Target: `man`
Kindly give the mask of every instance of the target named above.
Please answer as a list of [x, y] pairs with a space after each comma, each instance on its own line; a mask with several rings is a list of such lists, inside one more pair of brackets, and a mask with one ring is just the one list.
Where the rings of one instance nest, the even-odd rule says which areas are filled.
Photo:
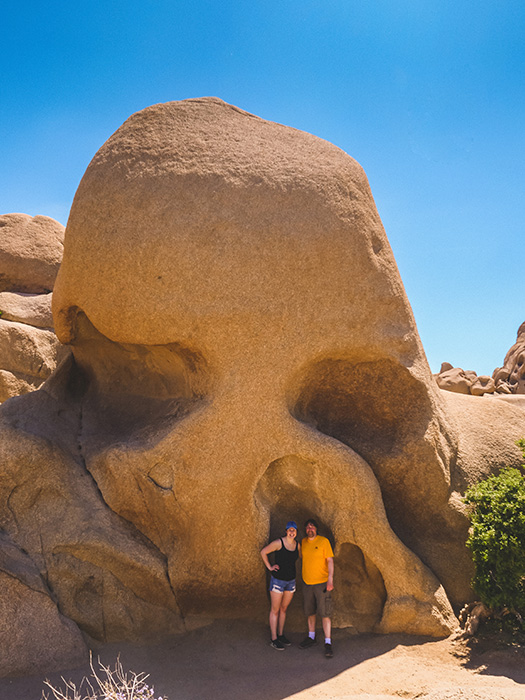
[[312, 518], [306, 521], [305, 526], [306, 536], [301, 542], [302, 558], [302, 566], [304, 609], [308, 622], [308, 636], [298, 645], [302, 649], [309, 648], [317, 643], [315, 636], [317, 614], [321, 617], [325, 641], [325, 656], [330, 659], [333, 655], [331, 641], [331, 593], [334, 587], [333, 582], [334, 565], [332, 548], [328, 539], [318, 534], [318, 523]]

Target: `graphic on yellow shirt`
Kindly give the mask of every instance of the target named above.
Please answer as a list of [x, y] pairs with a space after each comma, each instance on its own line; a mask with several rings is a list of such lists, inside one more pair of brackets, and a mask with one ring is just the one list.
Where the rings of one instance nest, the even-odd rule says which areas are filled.
[[311, 585], [327, 582], [328, 578], [328, 568], [326, 559], [334, 556], [331, 545], [328, 539], [322, 536], [317, 535], [312, 541], [307, 538], [303, 539], [301, 544], [302, 552], [302, 574], [303, 580], [306, 584]]

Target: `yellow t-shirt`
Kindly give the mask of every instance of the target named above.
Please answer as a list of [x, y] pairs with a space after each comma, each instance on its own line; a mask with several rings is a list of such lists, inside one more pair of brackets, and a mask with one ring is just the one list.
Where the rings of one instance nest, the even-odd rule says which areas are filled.
[[334, 556], [331, 545], [328, 539], [322, 536], [318, 535], [312, 540], [305, 538], [301, 542], [302, 562], [302, 574], [303, 580], [307, 585], [312, 585], [327, 582], [329, 573], [326, 559]]

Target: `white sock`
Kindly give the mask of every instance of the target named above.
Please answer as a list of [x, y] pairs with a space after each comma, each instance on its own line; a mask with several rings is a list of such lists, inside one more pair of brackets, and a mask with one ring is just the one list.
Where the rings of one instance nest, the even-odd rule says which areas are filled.
[[329, 637], [325, 638], [325, 644], [331, 644], [331, 638]]
[[315, 639], [315, 632], [309, 632], [308, 634], [309, 638], [314, 639]]

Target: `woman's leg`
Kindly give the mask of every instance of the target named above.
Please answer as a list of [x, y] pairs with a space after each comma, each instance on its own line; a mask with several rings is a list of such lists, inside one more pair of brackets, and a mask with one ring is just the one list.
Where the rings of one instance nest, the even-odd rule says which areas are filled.
[[285, 591], [282, 596], [282, 599], [280, 605], [278, 621], [278, 632], [279, 636], [283, 635], [284, 628], [286, 617], [286, 612], [289, 605], [293, 597], [294, 593], [293, 591]]
[[277, 638], [277, 626], [281, 604], [282, 599], [284, 594], [278, 591], [270, 591], [271, 607], [269, 617], [269, 622], [271, 634], [271, 639], [274, 640]]

